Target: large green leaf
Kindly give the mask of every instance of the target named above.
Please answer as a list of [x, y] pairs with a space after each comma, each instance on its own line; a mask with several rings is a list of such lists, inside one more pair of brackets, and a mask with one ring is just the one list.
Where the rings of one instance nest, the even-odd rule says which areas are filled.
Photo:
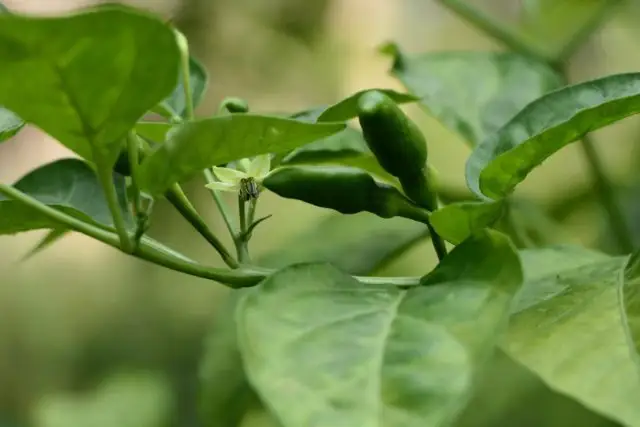
[[580, 249], [556, 248], [552, 249], [521, 251], [521, 257], [525, 274], [525, 283], [514, 305], [508, 333], [503, 346], [509, 355], [533, 371], [552, 388], [570, 396], [591, 409], [625, 425], [640, 426], [640, 381], [623, 324], [618, 296], [625, 258], [613, 257]]
[[420, 98], [420, 105], [446, 126], [460, 134], [470, 146], [478, 145], [486, 136], [496, 131], [526, 105], [537, 98], [561, 85], [561, 78], [546, 65], [513, 53], [483, 52], [446, 52], [419, 54], [414, 56], [406, 55], [394, 44], [388, 44], [382, 49], [393, 56], [392, 75], [399, 79], [408, 90]]
[[623, 318], [630, 342], [633, 348], [634, 358], [640, 370], [640, 252], [635, 252], [630, 258], [625, 268], [624, 275], [624, 281], [621, 292], [621, 299], [623, 314]]
[[447, 205], [431, 214], [430, 219], [431, 224], [439, 235], [448, 241], [454, 244], [458, 244], [477, 231], [492, 225], [502, 216], [504, 209], [504, 203], [500, 201], [498, 202], [460, 202]]
[[177, 77], [178, 52], [173, 31], [159, 20], [125, 7], [105, 7], [67, 17], [31, 17], [0, 14], [0, 103], [26, 121], [34, 124], [86, 159], [96, 160], [97, 156], [111, 162], [115, 161], [125, 134], [145, 112], [162, 100], [174, 88]]
[[361, 95], [371, 90], [376, 90], [385, 94], [398, 104], [413, 102], [419, 99], [414, 95], [401, 93], [388, 89], [368, 89], [357, 92], [337, 103], [324, 109], [317, 117], [316, 122], [337, 122], [350, 120], [358, 116], [358, 100]]
[[[92, 168], [83, 161], [76, 159], [63, 159], [45, 165], [32, 171], [16, 182], [14, 187], [45, 204], [53, 207], [82, 220], [103, 227], [112, 227], [111, 215], [101, 186]], [[9, 234], [38, 229], [60, 229], [60, 224], [52, 220], [20, 202], [8, 199], [0, 194], [0, 234]], [[122, 212], [128, 227], [133, 228], [134, 222], [127, 207], [124, 178], [114, 173], [113, 178]]]
[[0, 143], [10, 138], [15, 135], [23, 128], [25, 124], [23, 120], [10, 111], [4, 108], [0, 107]]
[[[185, 118], [186, 110], [186, 100], [182, 74], [181, 70], [179, 70], [178, 82], [172, 93], [159, 104], [154, 110], [166, 118], [170, 119], [174, 117], [178, 117]], [[207, 88], [208, 82], [208, 75], [205, 68], [199, 61], [192, 57], [189, 60], [190, 86], [194, 108], [200, 103]]]
[[172, 130], [170, 138], [143, 161], [140, 168], [140, 176], [142, 187], [154, 194], [159, 194], [175, 183], [189, 178], [207, 167], [226, 163], [242, 158], [268, 153], [276, 153], [290, 150], [342, 131], [346, 125], [341, 123], [326, 123], [320, 124], [306, 123], [292, 119], [246, 114], [234, 114], [205, 119], [183, 124]]
[[264, 400], [286, 427], [329, 426], [422, 427], [448, 425], [466, 405], [477, 374], [494, 348], [495, 341], [505, 322], [512, 299], [522, 280], [518, 256], [507, 238], [495, 232], [487, 232], [462, 243], [424, 280], [423, 285], [406, 290], [389, 285], [366, 285], [327, 264], [299, 264], [279, 271], [248, 292], [238, 307], [237, 317], [241, 352], [250, 378]]
[[[257, 260], [258, 264], [278, 268], [301, 262], [327, 262], [353, 274], [369, 274], [378, 266], [427, 236], [424, 225], [396, 218], [385, 220], [371, 214], [363, 213], [350, 216], [332, 214], [307, 231], [285, 242], [276, 249]], [[201, 401], [202, 417], [207, 427], [235, 427], [239, 425], [250, 404], [255, 398], [252, 389], [247, 381], [237, 345], [234, 315], [237, 303], [246, 290], [238, 290], [231, 295], [216, 318], [216, 323], [209, 336], [201, 369], [202, 388]]]
[[507, 196], [536, 167], [557, 151], [586, 134], [629, 116], [640, 112], [640, 73], [630, 73], [611, 76], [570, 86], [550, 93], [533, 102], [526, 107], [507, 124], [476, 147], [467, 163], [467, 186], [480, 197], [497, 199]]

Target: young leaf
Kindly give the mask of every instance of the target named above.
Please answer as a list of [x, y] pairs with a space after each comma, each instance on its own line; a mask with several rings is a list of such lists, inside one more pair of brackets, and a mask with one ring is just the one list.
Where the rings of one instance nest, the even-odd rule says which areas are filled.
[[[175, 116], [185, 118], [186, 108], [186, 101], [184, 92], [184, 88], [181, 69], [179, 71], [178, 82], [172, 93], [159, 104], [153, 111], [168, 119], [172, 118]], [[194, 108], [200, 103], [206, 90], [208, 83], [208, 75], [206, 70], [202, 64], [194, 58], [190, 56], [189, 63], [190, 86]]]
[[589, 408], [625, 425], [640, 425], [640, 381], [624, 329], [617, 295], [621, 284], [622, 271], [626, 258], [612, 257], [580, 249], [558, 249], [528, 250], [520, 252], [525, 274], [525, 283], [514, 305], [508, 333], [503, 347], [510, 356], [534, 372], [553, 389], [570, 396]]
[[580, 139], [585, 134], [640, 112], [640, 73], [631, 73], [611, 76], [563, 88], [545, 95], [527, 106], [502, 128], [475, 148], [467, 163], [466, 173], [467, 184], [472, 191], [482, 198], [500, 199], [509, 194], [532, 170], [557, 151], [570, 143]]
[[24, 262], [30, 259], [44, 250], [68, 234], [69, 231], [63, 228], [54, 228], [49, 231], [38, 243], [23, 256], [22, 261]]
[[[123, 137], [142, 115], [156, 104], [174, 88], [177, 77], [178, 54], [174, 35], [171, 29], [159, 20], [125, 7], [104, 7], [66, 17], [30, 17], [14, 15], [0, 15], [0, 102], [26, 121], [34, 124], [83, 157], [95, 161], [97, 156], [111, 163], [117, 158]], [[29, 84], [16, 84], [21, 81]]]
[[439, 235], [448, 241], [454, 244], [459, 244], [475, 232], [492, 225], [501, 217], [504, 211], [504, 203], [500, 201], [498, 202], [462, 202], [450, 204], [434, 212], [430, 216], [430, 222]]
[[630, 258], [625, 266], [624, 275], [624, 281], [621, 292], [621, 301], [623, 313], [623, 319], [631, 344], [633, 348], [634, 358], [640, 369], [640, 252], [635, 252]]
[[0, 143], [14, 136], [23, 128], [25, 124], [23, 120], [10, 111], [4, 108], [0, 107]]
[[358, 100], [361, 95], [370, 90], [376, 90], [385, 94], [398, 104], [414, 102], [420, 98], [413, 95], [401, 93], [388, 89], [368, 89], [366, 90], [360, 91], [325, 109], [316, 119], [317, 122], [338, 122], [350, 120], [358, 116]]
[[[352, 216], [331, 215], [308, 231], [285, 242], [280, 247], [258, 259], [258, 264], [278, 268], [302, 262], [326, 262], [353, 274], [369, 274], [383, 263], [427, 236], [426, 228], [420, 224], [400, 219], [383, 219], [371, 214], [357, 214]], [[234, 313], [238, 302], [248, 290], [239, 290], [231, 295], [216, 317], [215, 327], [210, 332], [200, 374], [202, 382], [201, 404], [202, 416], [206, 427], [238, 427], [249, 406], [255, 399], [253, 390], [248, 383], [239, 353]]]
[[413, 56], [405, 55], [396, 44], [389, 43], [381, 49], [393, 57], [391, 74], [400, 80], [406, 88], [420, 98], [419, 103], [428, 113], [464, 138], [470, 146], [475, 146], [502, 126], [526, 105], [544, 94], [561, 86], [561, 78], [546, 65], [514, 53], [480, 52], [445, 52], [421, 54]]
[[346, 125], [339, 123], [312, 124], [283, 118], [245, 114], [233, 114], [185, 123], [176, 127], [168, 141], [160, 146], [143, 161], [140, 168], [140, 178], [142, 187], [155, 195], [160, 194], [173, 184], [189, 178], [205, 168], [243, 158], [269, 153], [275, 153], [290, 150], [344, 130]]
[[[14, 184], [15, 188], [46, 204], [82, 220], [104, 228], [112, 226], [111, 215], [100, 184], [93, 170], [83, 161], [76, 159], [63, 159], [45, 165], [29, 173]], [[0, 234], [12, 234], [25, 231], [39, 229], [60, 229], [60, 224], [51, 220], [21, 203], [4, 197], [0, 195]], [[134, 223], [127, 207], [124, 178], [114, 173], [114, 184], [117, 190], [120, 204], [127, 226], [133, 230]]]
[[488, 232], [462, 243], [441, 263], [423, 286], [403, 290], [387, 285], [365, 285], [331, 266], [322, 264], [298, 264], [277, 272], [247, 294], [238, 307], [237, 315], [241, 352], [251, 381], [285, 427], [329, 426], [394, 427], [441, 426], [451, 422], [468, 401], [475, 377], [493, 349], [499, 332], [504, 325], [511, 301], [522, 280], [518, 257], [507, 238], [497, 233]]

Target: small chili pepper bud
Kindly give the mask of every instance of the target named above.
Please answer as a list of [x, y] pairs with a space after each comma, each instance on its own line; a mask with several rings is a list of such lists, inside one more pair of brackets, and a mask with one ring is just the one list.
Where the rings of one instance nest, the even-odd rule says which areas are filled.
[[421, 222], [428, 222], [428, 212], [410, 201], [395, 188], [386, 184], [378, 182], [365, 172], [355, 168], [340, 166], [287, 166], [273, 171], [263, 180], [263, 186], [282, 197], [300, 200], [316, 206], [335, 210], [344, 214], [354, 214], [360, 212], [370, 212], [385, 219], [397, 216], [409, 218]]
[[368, 91], [358, 99], [359, 120], [365, 140], [381, 166], [389, 173], [399, 179], [406, 195], [418, 204], [430, 210], [434, 210], [436, 197], [429, 180], [429, 174], [427, 164], [427, 147], [426, 140], [416, 124], [408, 118], [404, 112], [386, 95], [378, 91]]

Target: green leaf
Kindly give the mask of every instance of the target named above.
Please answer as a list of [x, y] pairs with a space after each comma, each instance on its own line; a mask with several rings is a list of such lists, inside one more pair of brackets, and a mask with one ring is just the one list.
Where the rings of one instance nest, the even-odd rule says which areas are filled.
[[39, 242], [22, 257], [23, 262], [27, 261], [67, 235], [69, 231], [63, 228], [54, 228], [49, 231]]
[[175, 126], [169, 123], [155, 122], [141, 121], [136, 124], [135, 129], [136, 133], [140, 136], [146, 139], [157, 143], [161, 143], [165, 141], [167, 137], [168, 132]]
[[391, 43], [382, 47], [383, 51], [393, 57], [392, 75], [400, 80], [406, 88], [420, 98], [419, 103], [428, 113], [464, 138], [469, 145], [474, 146], [480, 143], [488, 135], [496, 131], [526, 105], [546, 93], [561, 86], [562, 82], [559, 76], [546, 65], [513, 53], [483, 52], [444, 52], [420, 54], [412, 56], [403, 54], [397, 45]]
[[636, 251], [630, 258], [625, 266], [624, 275], [624, 279], [621, 291], [621, 301], [623, 313], [623, 319], [630, 342], [637, 366], [640, 368], [640, 252]]
[[343, 159], [347, 159], [364, 155], [371, 155], [362, 134], [358, 130], [348, 127], [340, 132], [325, 138], [318, 140], [294, 150], [288, 154], [282, 159], [281, 164], [285, 165], [334, 162], [339, 163]]
[[[179, 69], [178, 81], [176, 86], [171, 94], [160, 103], [154, 111], [168, 119], [172, 119], [174, 116], [185, 118], [186, 108], [186, 100], [184, 92], [182, 73]], [[194, 58], [190, 57], [189, 62], [190, 86], [194, 108], [200, 103], [207, 88], [208, 82], [208, 75], [206, 70], [202, 64]]]
[[316, 119], [317, 122], [338, 122], [350, 120], [358, 116], [358, 100], [361, 95], [370, 90], [376, 90], [385, 94], [398, 104], [414, 102], [419, 99], [415, 96], [410, 94], [401, 93], [388, 89], [368, 89], [357, 92], [352, 95], [333, 105], [326, 108]]
[[449, 424], [467, 403], [477, 374], [493, 351], [498, 334], [504, 325], [511, 301], [522, 280], [518, 257], [507, 238], [497, 233], [487, 232], [458, 246], [433, 272], [425, 285], [404, 290], [388, 285], [368, 285], [360, 282], [331, 266], [322, 264], [299, 264], [279, 271], [248, 292], [238, 308], [237, 315], [241, 352], [251, 381], [285, 427], [332, 426], [388, 427], [439, 426]]
[[37, 17], [0, 14], [0, 104], [14, 112], [27, 122], [34, 124], [69, 148], [88, 160], [103, 158], [111, 164], [115, 161], [126, 132], [131, 129], [142, 115], [166, 96], [175, 86], [179, 58], [174, 34], [170, 28], [159, 20], [125, 7], [104, 7], [66, 17]]
[[[63, 159], [45, 165], [29, 173], [15, 183], [14, 187], [47, 205], [51, 206], [86, 222], [105, 228], [113, 226], [110, 212], [100, 184], [93, 170], [83, 161], [76, 159]], [[60, 229], [60, 224], [23, 204], [0, 195], [0, 234], [12, 234], [25, 231], [39, 229]], [[134, 223], [127, 206], [124, 178], [114, 173], [113, 178], [122, 211], [128, 228], [133, 229]]]
[[525, 283], [514, 305], [509, 328], [503, 347], [510, 356], [534, 372], [553, 389], [570, 396], [589, 408], [625, 425], [640, 426], [640, 381], [623, 325], [618, 295], [626, 257], [612, 257], [576, 248], [562, 248], [521, 251], [521, 257], [525, 274]]
[[440, 236], [454, 244], [458, 244], [477, 231], [493, 225], [502, 215], [504, 211], [504, 202], [458, 202], [446, 206], [434, 212], [430, 215], [430, 222]]
[[24, 121], [10, 111], [4, 108], [0, 107], [0, 142], [3, 142], [17, 134], [25, 125]]
[[0, 13], [9, 13], [9, 10], [4, 4], [0, 2]]
[[467, 163], [467, 184], [472, 191], [482, 198], [500, 199], [509, 194], [532, 170], [557, 151], [588, 133], [640, 112], [640, 73], [631, 73], [611, 76], [570, 86], [550, 93], [533, 102], [526, 107], [507, 124], [476, 147]]
[[205, 168], [226, 163], [235, 160], [267, 153], [276, 153], [293, 149], [342, 131], [346, 125], [339, 123], [331, 123], [319, 124], [305, 123], [291, 119], [247, 114], [231, 114], [185, 123], [176, 127], [168, 141], [161, 145], [144, 160], [140, 168], [140, 180], [143, 188], [156, 195], [161, 193], [174, 183], [188, 179]]
[[[258, 259], [257, 264], [278, 268], [301, 262], [327, 262], [353, 274], [369, 274], [381, 264], [426, 237], [427, 231], [423, 225], [397, 218], [385, 220], [371, 214], [364, 213], [351, 216], [339, 215], [330, 215], [307, 231], [286, 241], [276, 249]], [[247, 290], [233, 292], [216, 317], [215, 325], [208, 337], [200, 374], [202, 383], [201, 402], [201, 413], [207, 427], [237, 427], [255, 396], [246, 378], [238, 347], [234, 315], [237, 303]]]

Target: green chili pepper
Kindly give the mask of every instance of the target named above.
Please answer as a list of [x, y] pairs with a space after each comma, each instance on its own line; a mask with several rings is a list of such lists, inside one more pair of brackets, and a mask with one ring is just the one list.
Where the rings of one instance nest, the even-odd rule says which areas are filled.
[[428, 222], [428, 212], [415, 204], [405, 197], [395, 188], [386, 184], [378, 182], [365, 172], [355, 168], [340, 166], [288, 166], [272, 171], [264, 180], [261, 185], [282, 197], [300, 200], [320, 207], [332, 209], [345, 214], [353, 214], [366, 211], [384, 218], [399, 216], [422, 222]]
[[421, 131], [389, 97], [378, 91], [369, 91], [362, 95], [358, 101], [359, 120], [365, 140], [381, 166], [389, 173], [398, 178], [406, 195], [420, 205], [433, 211], [436, 207], [436, 195], [429, 178], [430, 174], [427, 165], [427, 146], [426, 141]]

